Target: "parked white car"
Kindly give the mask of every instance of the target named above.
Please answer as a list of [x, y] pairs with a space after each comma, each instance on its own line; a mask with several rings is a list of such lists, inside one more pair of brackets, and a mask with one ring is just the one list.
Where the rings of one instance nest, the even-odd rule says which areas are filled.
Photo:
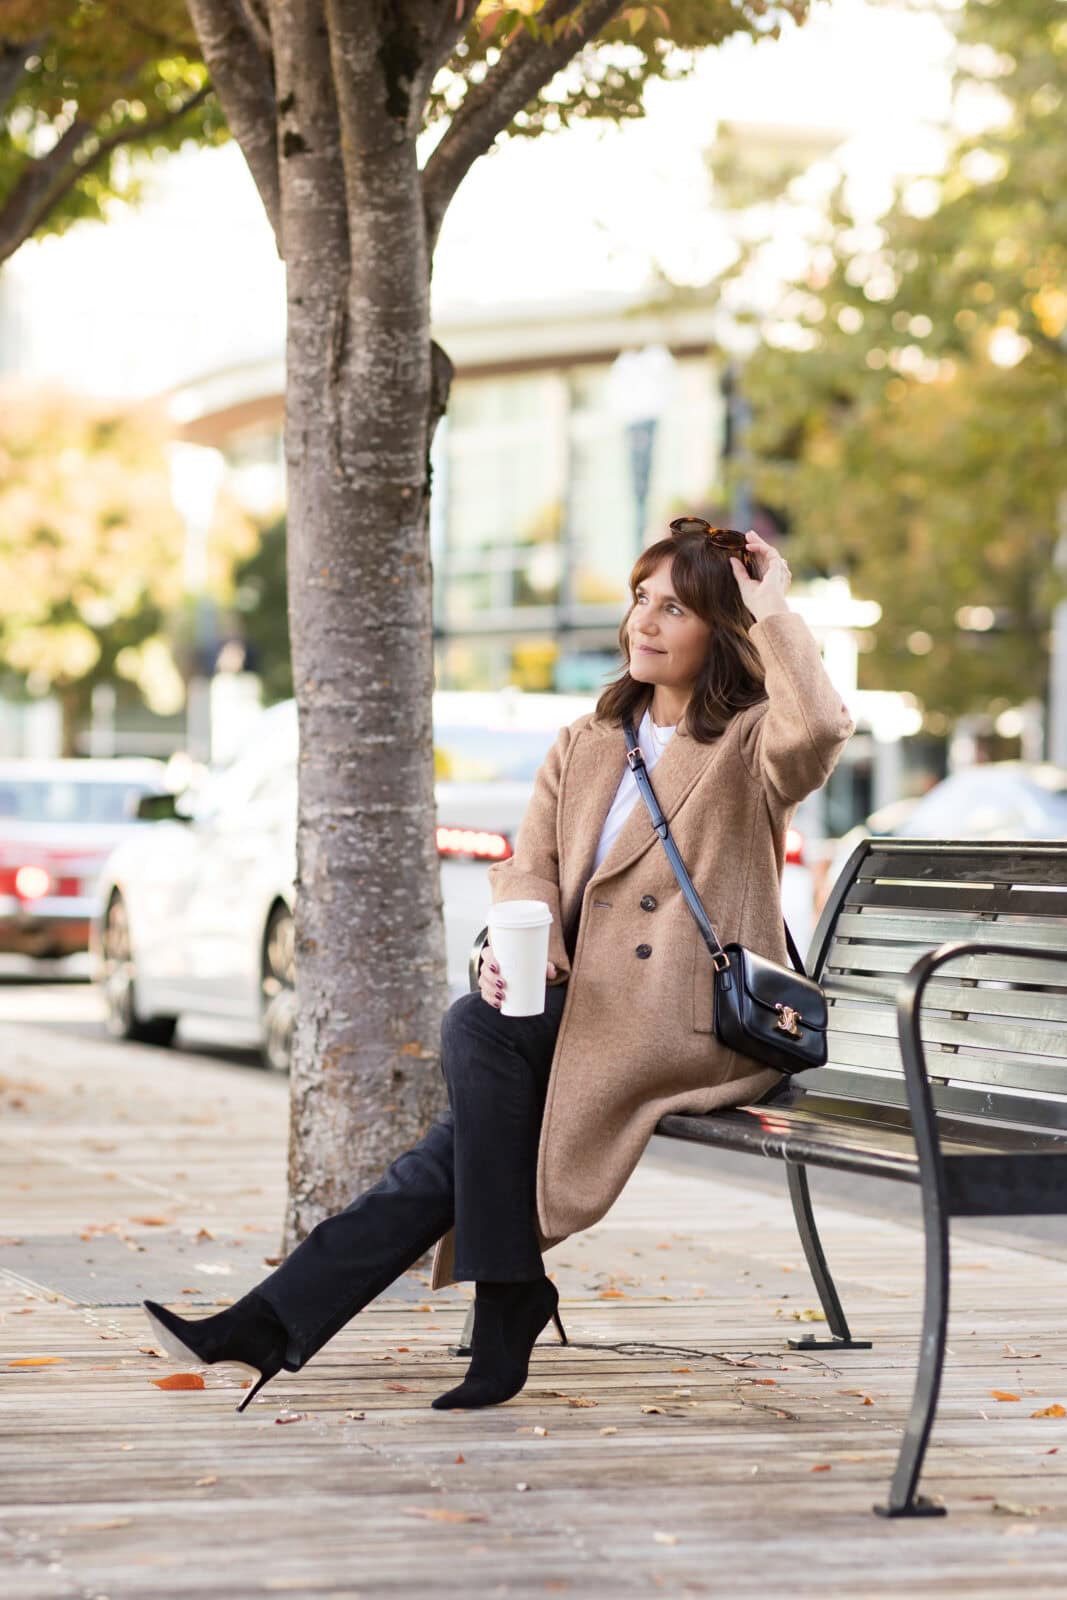
[[[283, 1071], [289, 1064], [294, 1013], [293, 934], [296, 816], [297, 726], [295, 704], [289, 700], [262, 713], [239, 757], [195, 792], [148, 803], [143, 812], [158, 819], [111, 855], [98, 887], [99, 911], [92, 928], [93, 974], [103, 991], [108, 1029], [114, 1036], [164, 1044], [171, 1042], [180, 1017], [219, 1022], [229, 1040], [242, 1033], [259, 1042], [266, 1063]], [[528, 694], [507, 690], [492, 694], [438, 691], [434, 698], [437, 821], [450, 999], [467, 991], [470, 948], [491, 907], [486, 865], [509, 854], [538, 770], [560, 727], [593, 708], [591, 697]]]
[[[289, 700], [258, 717], [242, 754], [195, 792], [145, 801], [141, 814], [158, 818], [113, 852], [101, 877], [91, 939], [94, 978], [103, 991], [108, 1029], [114, 1036], [168, 1045], [182, 1016], [217, 1025], [231, 1042], [237, 1034], [259, 1044], [265, 1063], [282, 1071], [289, 1065], [294, 1020], [293, 917], [295, 867], [297, 736], [295, 704]], [[531, 694], [508, 690], [490, 694], [438, 691], [434, 696], [435, 794], [450, 1000], [467, 991], [470, 948], [491, 907], [488, 862], [507, 857], [530, 797], [534, 777], [559, 728], [594, 708], [593, 697]], [[790, 923], [801, 949], [810, 929], [810, 876], [798, 860], [801, 840], [793, 837], [782, 890], [791, 903]]]
[[153, 759], [51, 759], [11, 759], [0, 761], [0, 952], [20, 954], [41, 960], [64, 957], [87, 950], [96, 881], [103, 863], [119, 843], [146, 828], [137, 818], [137, 805], [144, 795], [161, 793], [166, 788], [166, 767]]

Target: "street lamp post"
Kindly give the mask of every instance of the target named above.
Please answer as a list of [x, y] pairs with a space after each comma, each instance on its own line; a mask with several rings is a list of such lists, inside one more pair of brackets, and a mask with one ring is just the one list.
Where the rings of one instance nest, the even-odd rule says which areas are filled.
[[177, 440], [168, 447], [172, 498], [185, 527], [183, 579], [185, 591], [193, 610], [193, 663], [187, 687], [186, 726], [186, 748], [194, 759], [207, 762], [211, 759], [211, 723], [210, 688], [218, 639], [214, 604], [208, 590], [208, 541], [217, 498], [225, 473], [225, 460], [218, 450]]
[[644, 547], [654, 447], [660, 419], [668, 403], [675, 364], [670, 352], [664, 345], [656, 344], [637, 350], [622, 351], [612, 365], [607, 393], [611, 412], [625, 425], [635, 511], [635, 559]]

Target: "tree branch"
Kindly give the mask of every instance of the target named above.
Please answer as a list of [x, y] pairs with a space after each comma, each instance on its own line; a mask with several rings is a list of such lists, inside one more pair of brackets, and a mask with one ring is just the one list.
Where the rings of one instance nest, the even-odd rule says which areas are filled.
[[33, 232], [49, 213], [79, 181], [117, 148], [162, 133], [199, 104], [211, 93], [211, 84], [206, 84], [174, 111], [154, 119], [128, 123], [106, 136], [98, 137], [87, 155], [81, 155], [82, 148], [93, 135], [92, 126], [76, 120], [47, 155], [29, 162], [0, 213], [0, 262], [7, 259]]
[[218, 97], [230, 128], [241, 147], [281, 249], [280, 212], [280, 186], [276, 123], [276, 101], [271, 61], [264, 56], [260, 40], [240, 0], [187, 0], [188, 8]]
[[550, 44], [542, 42], [521, 29], [506, 46], [498, 62], [479, 83], [472, 86], [423, 170], [423, 191], [431, 255], [447, 206], [475, 160], [487, 151], [521, 109], [617, 14], [626, 0], [558, 0], [548, 0], [537, 20], [549, 23], [573, 14], [573, 26]]
[[447, 0], [442, 15], [442, 20], [435, 46], [434, 70], [432, 76], [448, 62], [473, 19], [480, 0]]

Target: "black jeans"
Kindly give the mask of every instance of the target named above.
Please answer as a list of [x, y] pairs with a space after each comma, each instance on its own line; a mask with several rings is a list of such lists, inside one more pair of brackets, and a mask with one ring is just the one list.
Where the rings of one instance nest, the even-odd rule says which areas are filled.
[[379, 1180], [339, 1212], [322, 1221], [254, 1291], [271, 1305], [290, 1333], [284, 1366], [295, 1372], [357, 1312], [389, 1286], [454, 1225], [456, 1280], [524, 1281], [540, 1277], [544, 1271], [535, 1228], [536, 1158], [550, 1067], [566, 994], [566, 984], [547, 988], [545, 1013], [534, 1017], [506, 1017], [477, 993], [462, 996], [446, 1011], [441, 1028], [441, 1066], [450, 1106], [415, 1146], [397, 1156]]

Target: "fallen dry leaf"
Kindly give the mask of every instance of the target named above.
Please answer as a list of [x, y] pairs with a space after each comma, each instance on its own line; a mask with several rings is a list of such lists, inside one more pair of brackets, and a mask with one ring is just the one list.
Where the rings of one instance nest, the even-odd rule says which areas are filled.
[[1030, 1506], [1015, 1502], [1007, 1501], [995, 1501], [992, 1506], [993, 1513], [998, 1514], [1023, 1517], [1037, 1517], [1045, 1507]]
[[413, 1387], [399, 1382], [388, 1382], [383, 1386], [387, 1389], [398, 1392], [415, 1392]]
[[454, 1464], [460, 1464], [465, 1463], [465, 1458], [463, 1454], [459, 1453], [454, 1459]]
[[812, 1473], [820, 1473], [832, 1471], [832, 1463], [818, 1463], [811, 1466], [809, 1470]]
[[991, 1396], [999, 1401], [1006, 1402], [1018, 1402], [1022, 1397], [1018, 1394], [1011, 1392], [994, 1389], [990, 1391]]
[[677, 1367], [673, 1367], [669, 1369], [672, 1373], [689, 1373], [693, 1370], [691, 1366], [679, 1366]]
[[608, 1426], [598, 1429], [600, 1435], [604, 1436], [616, 1434], [618, 1431], [617, 1427], [613, 1426]]
[[442, 1507], [438, 1508], [402, 1507], [404, 1514], [439, 1522], [452, 1523], [486, 1522], [488, 1518], [484, 1513], [456, 1510]]
[[209, 1486], [218, 1482], [217, 1475], [207, 1475], [196, 1480], [194, 1486]]
[[172, 1226], [175, 1219], [151, 1215], [138, 1215], [132, 1216], [127, 1220], [146, 1226]]
[[119, 1517], [103, 1520], [72, 1524], [61, 1527], [55, 1531], [64, 1534], [101, 1531], [108, 1531], [129, 1526], [133, 1519], [129, 1517]]
[[1062, 1404], [1054, 1403], [1047, 1407], [1033, 1411], [1030, 1415], [1034, 1418], [1042, 1418], [1046, 1417], [1061, 1418], [1067, 1416], [1067, 1410]]
[[176, 1373], [157, 1380], [149, 1380], [153, 1385], [165, 1390], [202, 1390], [206, 1387], [204, 1379], [200, 1374], [188, 1373]]
[[592, 1408], [597, 1406], [598, 1402], [594, 1399], [582, 1396], [569, 1397], [567, 1401], [568, 1406], [574, 1408]]
[[641, 1405], [640, 1409], [643, 1414], [666, 1414], [661, 1407], [653, 1405]]
[[598, 1297], [602, 1299], [621, 1298], [627, 1297], [626, 1292], [618, 1289], [607, 1289], [599, 1292]]
[[42, 1357], [20, 1358], [12, 1360], [7, 1363], [9, 1367], [34, 1367], [63, 1362], [66, 1358], [53, 1356], [54, 1357]]
[[275, 1424], [285, 1424], [298, 1422], [307, 1419], [308, 1414], [304, 1412], [285, 1412], [279, 1415], [274, 1418]]
[[532, 1430], [533, 1434], [538, 1437], [547, 1437], [548, 1431], [546, 1427], [539, 1425], [535, 1425]]
[[1005, 1343], [1003, 1348], [1005, 1353], [1003, 1359], [1041, 1359], [1041, 1352], [1022, 1352], [1018, 1351], [1009, 1343]]

